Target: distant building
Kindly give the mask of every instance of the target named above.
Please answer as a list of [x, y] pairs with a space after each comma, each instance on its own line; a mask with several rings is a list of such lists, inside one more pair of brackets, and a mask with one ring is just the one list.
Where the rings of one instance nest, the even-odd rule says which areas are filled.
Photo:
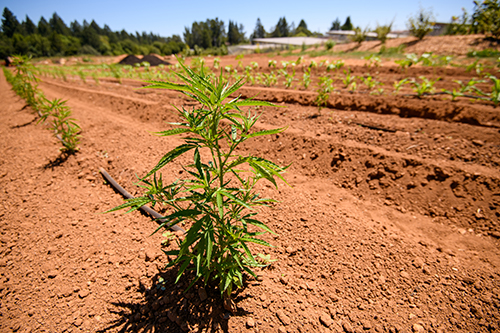
[[[328, 38], [338, 42], [350, 42], [350, 37], [355, 35], [355, 31], [337, 30], [333, 30], [326, 32]], [[387, 35], [387, 38], [390, 39], [400, 38], [409, 36], [409, 31], [393, 31]], [[377, 33], [373, 32], [366, 32], [366, 40], [369, 41], [373, 40], [377, 40]]]

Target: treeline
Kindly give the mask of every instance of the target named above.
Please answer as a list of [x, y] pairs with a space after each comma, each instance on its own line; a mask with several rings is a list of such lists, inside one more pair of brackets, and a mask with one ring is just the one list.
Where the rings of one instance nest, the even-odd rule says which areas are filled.
[[108, 25], [101, 27], [94, 21], [88, 23], [85, 19], [81, 25], [77, 20], [70, 23], [69, 28], [56, 12], [48, 21], [42, 16], [36, 25], [27, 15], [24, 21], [20, 22], [8, 8], [4, 8], [0, 36], [0, 59], [14, 54], [29, 55], [34, 57], [55, 56], [66, 56], [82, 54], [91, 55], [149, 54], [154, 53], [165, 55], [179, 53], [185, 48], [185, 44], [177, 34], [166, 38], [150, 33], [130, 34], [124, 30], [113, 32]]

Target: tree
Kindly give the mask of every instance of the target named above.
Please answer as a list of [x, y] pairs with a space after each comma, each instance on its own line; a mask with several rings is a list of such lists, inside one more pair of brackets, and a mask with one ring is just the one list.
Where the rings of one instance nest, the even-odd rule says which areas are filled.
[[250, 38], [251, 41], [256, 38], [263, 38], [266, 36], [266, 32], [263, 25], [262, 24], [260, 18], [258, 18], [256, 24], [254, 31], [251, 35]]
[[36, 33], [37, 32], [37, 28], [36, 26], [31, 19], [27, 16], [24, 22], [22, 24], [24, 32], [28, 35], [31, 35]]
[[243, 25], [238, 26], [237, 22], [233, 22], [230, 20], [228, 24], [227, 40], [230, 45], [236, 45], [244, 42], [245, 38], [243, 29]]
[[346, 19], [345, 23], [339, 28], [342, 30], [348, 31], [353, 30], [353, 25], [352, 25], [350, 16], [349, 15]]
[[38, 33], [43, 36], [46, 37], [48, 37], [49, 36], [51, 32], [51, 28], [49, 24], [45, 19], [43, 16], [42, 16], [39, 21], [38, 26]]
[[341, 28], [341, 24], [339, 19], [338, 16], [335, 20], [335, 21], [332, 22], [332, 26], [331, 26], [330, 30], [340, 30]]
[[290, 34], [290, 32], [288, 24], [285, 17], [281, 17], [283, 18], [280, 18], [274, 30], [271, 34], [272, 37], [288, 37]]
[[311, 36], [312, 34], [312, 33], [308, 28], [306, 22], [302, 19], [299, 24], [298, 26], [293, 33], [294, 33], [294, 36]]
[[412, 34], [420, 40], [422, 40], [426, 35], [432, 31], [435, 19], [431, 9], [427, 10], [420, 8], [419, 12], [414, 17], [410, 17], [407, 23], [407, 26], [411, 34]]
[[53, 16], [52, 17], [49, 21], [49, 25], [50, 25], [52, 31], [58, 34], [63, 35], [70, 35], [71, 32], [62, 19], [54, 12]]
[[499, 0], [485, 0], [482, 2], [474, 1], [475, 6], [473, 15], [472, 16], [472, 25], [474, 32], [479, 33], [483, 33], [494, 38], [499, 39], [500, 37], [500, 4]]
[[21, 28], [21, 25], [14, 14], [6, 7], [5, 6], [3, 13], [2, 23], [2, 27], [1, 27], [3, 32], [8, 38], [12, 38], [15, 32], [20, 32]]

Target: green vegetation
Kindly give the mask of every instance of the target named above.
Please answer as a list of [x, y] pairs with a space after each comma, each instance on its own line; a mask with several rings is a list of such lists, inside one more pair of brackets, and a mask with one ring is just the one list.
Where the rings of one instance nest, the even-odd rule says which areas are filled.
[[435, 20], [434, 16], [431, 10], [426, 10], [420, 7], [420, 11], [414, 16], [409, 18], [407, 25], [408, 29], [410, 30], [411, 34], [421, 40], [429, 33], [433, 30], [433, 27]]
[[[277, 187], [276, 178], [283, 179], [282, 174], [286, 168], [259, 157], [237, 155], [238, 146], [251, 138], [282, 133], [286, 128], [254, 132], [250, 131], [259, 117], [250, 111], [243, 113], [242, 107], [275, 106], [271, 103], [237, 98], [224, 102], [243, 85], [243, 79], [226, 85], [221, 73], [218, 79], [212, 75], [198, 74], [182, 65], [183, 73], [176, 76], [183, 84], [159, 81], [149, 81], [149, 88], [167, 89], [181, 92], [203, 106], [189, 110], [178, 108], [180, 122], [171, 124], [175, 128], [156, 133], [162, 137], [185, 133], [184, 143], [165, 154], [154, 168], [141, 180], [146, 191], [143, 196], [128, 200], [111, 211], [127, 208], [133, 211], [147, 204], [167, 206], [170, 210], [158, 230], [180, 223], [191, 223], [184, 241], [178, 243], [179, 249], [165, 253], [176, 258], [167, 266], [178, 266], [176, 283], [187, 270], [195, 275], [189, 287], [200, 279], [206, 284], [212, 281], [217, 281], [222, 295], [228, 300], [234, 288], [243, 288], [243, 273], [255, 276], [251, 268], [267, 266], [267, 262], [257, 259], [248, 246], [249, 242], [265, 246], [271, 246], [259, 237], [266, 232], [272, 232], [264, 223], [256, 219], [255, 208], [275, 201], [260, 197], [254, 188], [259, 180], [266, 179]], [[182, 167], [190, 174], [187, 179], [180, 179], [168, 185], [164, 183], [159, 171], [180, 156], [189, 152], [193, 154], [193, 163]]]
[[71, 111], [69, 107], [65, 105], [66, 101], [56, 99], [52, 101], [48, 100], [38, 88], [39, 79], [35, 76], [36, 70], [30, 62], [28, 57], [24, 56], [13, 57], [13, 64], [15, 67], [16, 74], [12, 75], [11, 71], [4, 67], [4, 73], [13, 90], [22, 98], [37, 112], [40, 117], [38, 123], [48, 123], [48, 127], [61, 142], [63, 145], [62, 151], [66, 153], [73, 153], [78, 150], [79, 136], [80, 127], [76, 124], [75, 119], [71, 118]]
[[0, 59], [15, 54], [29, 55], [36, 57], [66, 56], [79, 54], [96, 55], [145, 54], [155, 53], [165, 55], [181, 52], [186, 46], [178, 35], [166, 38], [150, 33], [130, 34], [123, 30], [119, 32], [114, 32], [106, 25], [100, 27], [94, 20], [90, 24], [84, 20], [82, 25], [78, 21], [71, 22], [69, 28], [65, 23], [55, 12], [48, 21], [42, 17], [36, 26], [28, 16], [25, 21], [20, 23], [15, 16], [8, 8], [4, 8], [2, 22], [2, 31], [0, 35]]

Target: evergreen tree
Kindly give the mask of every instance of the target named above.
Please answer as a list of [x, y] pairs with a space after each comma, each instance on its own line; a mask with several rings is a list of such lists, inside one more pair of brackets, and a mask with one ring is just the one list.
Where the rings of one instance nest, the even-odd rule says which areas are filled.
[[332, 26], [331, 26], [330, 30], [340, 30], [341, 28], [341, 24], [339, 18], [337, 17], [335, 21], [332, 22]]
[[251, 41], [252, 40], [255, 38], [264, 38], [266, 34], [266, 32], [261, 22], [260, 18], [258, 18], [256, 24], [254, 31], [250, 37]]
[[49, 21], [49, 25], [50, 25], [52, 31], [58, 34], [65, 35], [70, 35], [70, 31], [69, 29], [64, 22], [57, 14], [58, 13], [54, 13], [52, 17]]
[[302, 19], [299, 24], [297, 28], [294, 32], [293, 31], [294, 36], [311, 36], [312, 34], [313, 33], [309, 30], [308, 30], [306, 22]]
[[6, 7], [5, 7], [3, 12], [2, 25], [2, 31], [8, 38], [12, 38], [15, 32], [20, 32], [21, 28], [21, 25], [14, 14]]
[[349, 15], [346, 19], [345, 23], [341, 26], [341, 30], [346, 30], [348, 31], [353, 30], [353, 25], [352, 25], [350, 16]]
[[236, 45], [244, 42], [245, 38], [243, 29], [243, 25], [239, 25], [235, 22], [229, 21], [228, 28], [227, 36], [227, 40], [230, 45]]
[[27, 35], [31, 35], [36, 33], [37, 32], [37, 28], [36, 26], [31, 19], [27, 16], [24, 22], [22, 23], [23, 27], [23, 29]]
[[288, 37], [290, 34], [289, 27], [285, 17], [281, 17], [283, 18], [280, 18], [274, 30], [271, 34], [271, 37]]
[[43, 16], [42, 16], [39, 21], [38, 26], [38, 33], [43, 36], [46, 37], [48, 37], [49, 36], [51, 32], [51, 28], [49, 24], [45, 19]]

